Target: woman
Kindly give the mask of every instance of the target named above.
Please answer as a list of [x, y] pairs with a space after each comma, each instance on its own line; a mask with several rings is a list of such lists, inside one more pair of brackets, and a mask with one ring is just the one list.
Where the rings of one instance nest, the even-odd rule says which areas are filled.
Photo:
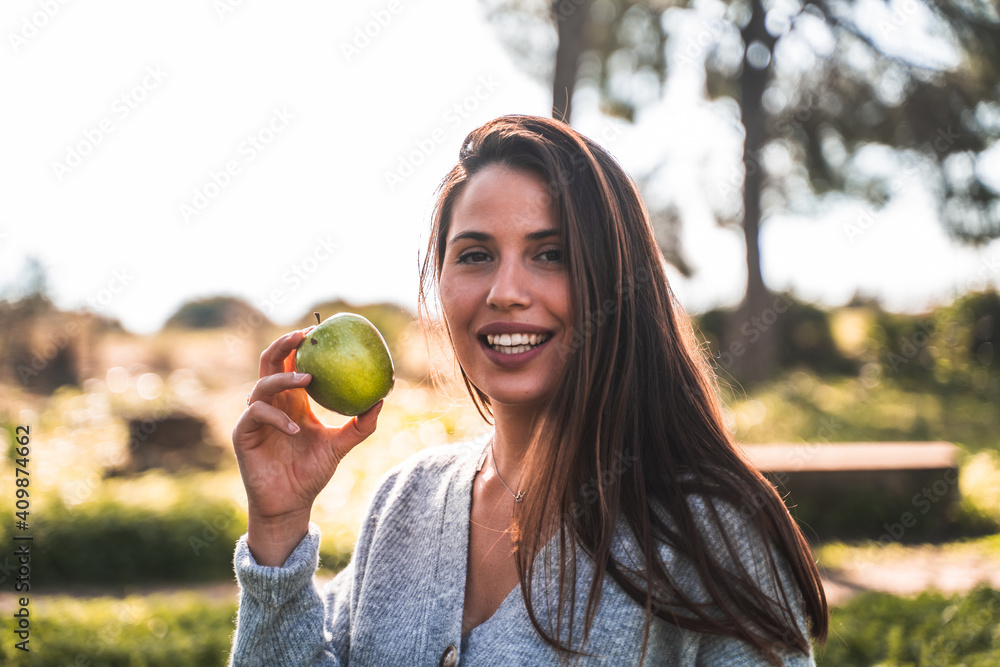
[[261, 355], [260, 378], [232, 437], [249, 499], [249, 531], [238, 545], [235, 562], [241, 593], [233, 664], [599, 664], [702, 665], [813, 664], [810, 636], [822, 642], [827, 630], [827, 604], [808, 546], [772, 486], [743, 459], [723, 423], [710, 372], [667, 283], [661, 256], [635, 185], [604, 150], [557, 120], [506, 115], [474, 131], [465, 139], [458, 163], [441, 184], [422, 275], [421, 304], [428, 313], [428, 294], [435, 294], [469, 394], [494, 429], [487, 439], [425, 451], [388, 473], [377, 491], [350, 564], [322, 593], [313, 584], [319, 533], [309, 521], [310, 506], [347, 452], [374, 431], [380, 404], [338, 429], [326, 429], [312, 414], [303, 388], [310, 378], [293, 372], [292, 353], [305, 334], [297, 331], [277, 340]]

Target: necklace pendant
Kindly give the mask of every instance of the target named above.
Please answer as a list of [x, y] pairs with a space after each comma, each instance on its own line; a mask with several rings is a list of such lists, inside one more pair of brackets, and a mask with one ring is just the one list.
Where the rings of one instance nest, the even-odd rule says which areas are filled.
[[[524, 497], [525, 491], [521, 490], [516, 494], [509, 488], [500, 476], [498, 469], [496, 465], [495, 453], [493, 449], [493, 442], [491, 438], [490, 445], [490, 451], [494, 469], [497, 478], [508, 492], [513, 498], [515, 503], [520, 503]], [[480, 457], [479, 467], [481, 467], [485, 457], [485, 449], [481, 459]], [[479, 468], [477, 468], [478, 473]]]

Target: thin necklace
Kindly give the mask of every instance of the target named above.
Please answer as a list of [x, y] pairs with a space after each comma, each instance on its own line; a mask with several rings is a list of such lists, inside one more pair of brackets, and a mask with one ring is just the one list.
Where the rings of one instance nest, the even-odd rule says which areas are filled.
[[515, 503], [520, 503], [523, 499], [525, 491], [520, 491], [516, 494], [506, 485], [499, 473], [495, 458], [494, 446], [493, 439], [491, 439], [490, 444], [491, 458], [496, 475], [510, 495], [514, 498]]

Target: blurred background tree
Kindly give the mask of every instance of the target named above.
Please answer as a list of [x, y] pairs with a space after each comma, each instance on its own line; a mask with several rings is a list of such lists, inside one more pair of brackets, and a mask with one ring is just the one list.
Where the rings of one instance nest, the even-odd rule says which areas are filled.
[[253, 320], [261, 324], [270, 322], [266, 316], [244, 299], [231, 296], [213, 296], [194, 299], [185, 302], [165, 321], [164, 328], [209, 329], [236, 326], [245, 321]]
[[51, 309], [52, 303], [49, 294], [49, 284], [47, 272], [39, 259], [34, 256], [27, 256], [24, 261], [16, 279], [0, 289], [0, 300], [5, 306], [17, 308], [27, 312], [35, 313]]
[[[976, 245], [1000, 236], [1000, 170], [989, 167], [1000, 131], [1000, 19], [995, 1], [900, 0], [853, 2], [846, 0], [731, 0], [727, 2], [668, 0], [482, 0], [502, 40], [525, 68], [553, 82], [553, 116], [570, 121], [574, 92], [581, 83], [598, 91], [603, 112], [632, 121], [647, 99], [652, 82], [662, 90], [672, 68], [691, 64], [703, 74], [703, 94], [711, 100], [734, 99], [744, 134], [741, 177], [708, 196], [720, 225], [741, 226], [746, 243], [747, 285], [743, 302], [729, 320], [727, 340], [738, 340], [741, 326], [766, 311], [774, 300], [762, 278], [758, 239], [762, 220], [782, 212], [809, 214], [846, 197], [862, 201], [875, 213], [914, 180], [935, 195], [939, 219], [954, 239]], [[740, 356], [729, 370], [740, 381], [764, 380], [778, 355], [777, 333], [771, 329], [760, 332], [751, 353]], [[682, 46], [670, 49], [671, 39]]]
[[49, 290], [48, 270], [36, 256], [27, 256], [14, 280], [0, 288], [0, 382], [11, 382], [29, 391], [45, 395], [64, 385], [79, 385], [81, 378], [87, 375], [92, 354], [91, 344], [95, 333], [120, 329], [118, 322], [93, 312], [64, 312], [53, 303]]

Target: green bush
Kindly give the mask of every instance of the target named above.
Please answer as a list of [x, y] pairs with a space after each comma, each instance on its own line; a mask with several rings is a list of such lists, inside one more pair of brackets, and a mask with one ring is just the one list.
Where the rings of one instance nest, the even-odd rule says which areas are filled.
[[[151, 486], [161, 485], [162, 498], [156, 501], [157, 491], [142, 499], [124, 497], [138, 492], [128, 487], [112, 492], [106, 488], [96, 493], [96, 498], [70, 507], [54, 496], [37, 497], [30, 519], [32, 542], [32, 585], [44, 590], [68, 586], [121, 586], [131, 584], [233, 580], [232, 560], [236, 542], [246, 530], [247, 519], [245, 511], [231, 502], [202, 495], [198, 488], [206, 483], [206, 476], [187, 479], [149, 475], [143, 487], [149, 492]], [[335, 574], [348, 563], [354, 546], [332, 533], [323, 538], [320, 550], [321, 564], [328, 574]], [[13, 525], [0, 522], [0, 543], [10, 543]], [[13, 517], [14, 507], [0, 498], [0, 514]], [[0, 584], [11, 565], [0, 554]]]
[[[951, 303], [922, 314], [899, 314], [886, 311], [876, 302], [856, 302], [841, 308], [825, 310], [797, 300], [789, 294], [775, 295], [776, 303], [783, 309], [771, 323], [765, 320], [742, 323], [742, 330], [732, 331], [734, 312], [717, 308], [699, 315], [695, 319], [701, 334], [714, 354], [725, 352], [729, 338], [748, 347], [770, 323], [777, 340], [777, 356], [771, 377], [798, 367], [820, 375], [861, 375], [870, 380], [888, 379], [908, 390], [952, 394], [972, 391], [995, 398], [1000, 394], [1000, 291], [987, 291], [963, 295]], [[846, 332], [853, 338], [860, 333], [860, 337], [845, 349], [832, 324], [848, 315], [864, 323], [862, 332]]]
[[1000, 340], [1000, 294], [992, 291], [966, 294], [951, 303], [919, 316], [892, 314], [877, 308], [870, 308], [872, 323], [863, 360], [880, 366], [883, 377], [893, 377], [909, 388], [933, 388], [946, 393], [965, 391], [989, 392], [995, 396], [1000, 388], [1000, 362], [996, 355]]
[[218, 296], [191, 300], [185, 303], [164, 323], [164, 329], [176, 328], [199, 329], [219, 328], [238, 325], [242, 321], [251, 320], [266, 323], [270, 322], [266, 316], [250, 304], [241, 298], [229, 296]]
[[828, 644], [817, 649], [817, 664], [841, 667], [867, 667], [872, 665], [917, 667], [960, 664], [966, 667], [994, 667], [1000, 663], [1000, 592], [986, 587], [980, 587], [965, 595], [946, 596], [928, 591], [913, 599], [898, 597], [882, 593], [865, 593], [854, 597], [844, 605], [833, 609]]
[[772, 326], [777, 340], [777, 356], [774, 374], [784, 370], [804, 368], [823, 374], [853, 374], [857, 369], [857, 363], [845, 357], [835, 344], [830, 321], [831, 312], [794, 298], [791, 294], [784, 293], [773, 297], [778, 308], [769, 314], [764, 313], [748, 322], [742, 322], [733, 330], [733, 322], [739, 313], [730, 309], [716, 309], [704, 312], [694, 318], [699, 334], [704, 338], [713, 354], [722, 356], [718, 361], [723, 366], [723, 376], [728, 374], [725, 352], [734, 341], [750, 349], [760, 334]]
[[235, 602], [208, 602], [193, 593], [150, 596], [133, 596], [122, 599], [104, 598], [88, 599], [56, 598], [42, 602], [39, 609], [31, 607], [39, 602], [31, 602], [29, 653], [14, 648], [13, 619], [10, 614], [0, 615], [0, 633], [5, 639], [0, 645], [0, 664], [15, 666], [52, 667], [68, 665], [81, 667], [110, 666], [132, 667], [221, 666], [227, 663], [236, 610]]
[[32, 523], [32, 583], [43, 588], [69, 584], [116, 584], [229, 579], [233, 577], [232, 560], [235, 542], [246, 529], [246, 516], [235, 505], [192, 498], [161, 509], [124, 506], [108, 500], [81, 504], [71, 509], [57, 502], [50, 504]]

